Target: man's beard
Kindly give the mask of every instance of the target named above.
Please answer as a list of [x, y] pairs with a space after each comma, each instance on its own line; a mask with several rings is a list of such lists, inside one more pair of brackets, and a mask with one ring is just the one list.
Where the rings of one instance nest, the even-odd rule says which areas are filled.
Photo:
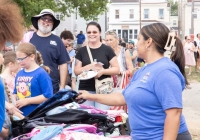
[[45, 27], [42, 25], [43, 24], [38, 22], [38, 28], [43, 34], [47, 34], [51, 32], [53, 27], [53, 25]]

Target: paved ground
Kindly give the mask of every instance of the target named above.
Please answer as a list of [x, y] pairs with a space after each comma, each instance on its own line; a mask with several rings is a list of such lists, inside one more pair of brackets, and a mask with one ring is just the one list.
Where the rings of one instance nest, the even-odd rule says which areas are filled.
[[190, 83], [190, 85], [191, 89], [184, 90], [183, 95], [183, 104], [184, 108], [183, 109], [183, 113], [185, 117], [189, 130], [192, 135], [194, 140], [200, 140], [200, 83], [196, 82], [192, 82], [194, 83]]

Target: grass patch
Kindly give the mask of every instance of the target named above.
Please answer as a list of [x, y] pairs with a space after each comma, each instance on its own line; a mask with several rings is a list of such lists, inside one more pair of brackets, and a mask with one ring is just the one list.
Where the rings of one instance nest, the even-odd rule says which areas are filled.
[[[189, 69], [187, 68], [185, 69], [188, 81], [191, 82], [200, 82], [200, 73], [195, 72], [194, 68], [193, 66], [191, 75], [188, 75], [189, 71]], [[200, 72], [200, 71], [199, 70], [199, 72]]]

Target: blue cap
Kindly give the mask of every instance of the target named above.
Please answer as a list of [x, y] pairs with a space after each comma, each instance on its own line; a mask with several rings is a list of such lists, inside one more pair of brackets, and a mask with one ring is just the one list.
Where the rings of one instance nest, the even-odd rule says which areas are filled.
[[134, 46], [135, 42], [133, 40], [129, 40], [128, 44], [129, 43], [132, 43]]

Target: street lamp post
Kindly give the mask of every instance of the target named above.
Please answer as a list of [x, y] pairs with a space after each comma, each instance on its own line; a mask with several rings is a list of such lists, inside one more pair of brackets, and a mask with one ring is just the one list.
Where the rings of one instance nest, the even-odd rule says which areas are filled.
[[192, 0], [192, 6], [191, 19], [191, 29], [190, 34], [194, 34], [194, 13], [195, 15], [194, 10], [194, 0]]

